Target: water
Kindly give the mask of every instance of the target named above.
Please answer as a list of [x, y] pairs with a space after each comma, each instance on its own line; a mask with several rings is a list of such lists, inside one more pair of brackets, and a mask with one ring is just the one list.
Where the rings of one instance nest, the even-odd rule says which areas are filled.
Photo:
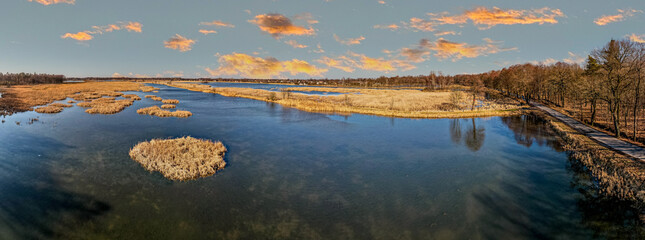
[[[284, 88], [312, 87], [316, 88], [320, 88], [320, 86], [307, 86], [291, 85], [273, 84], [251, 83], [246, 83], [224, 82], [208, 82], [202, 84], [208, 85], [214, 87], [232, 87], [247, 88], [267, 90], [275, 92], [280, 92]], [[301, 91], [293, 90], [290, 92], [296, 93], [300, 93], [308, 95], [323, 96], [333, 96], [347, 94], [345, 93], [332, 92], [316, 91]], [[358, 92], [354, 94], [359, 94]]]
[[[540, 120], [528, 116], [467, 119], [397, 119], [362, 115], [342, 116], [310, 113], [263, 102], [158, 86], [162, 88], [156, 96], [182, 100], [177, 109], [191, 110], [194, 115], [186, 119], [164, 119], [136, 114], [136, 109], [159, 103], [146, 98], [116, 115], [89, 115], [76, 106], [53, 116], [28, 112], [6, 117], [0, 127], [0, 239], [48, 238], [73, 239], [458, 239], [539, 239], [642, 238], [644, 231], [631, 209], [623, 204], [601, 199], [593, 188], [593, 182], [579, 165], [571, 164], [555, 137]], [[188, 136], [223, 141], [229, 150], [226, 156], [227, 167], [213, 176], [189, 182], [175, 182], [164, 179], [159, 173], [149, 173], [128, 157], [128, 150], [137, 143], [154, 138]]]

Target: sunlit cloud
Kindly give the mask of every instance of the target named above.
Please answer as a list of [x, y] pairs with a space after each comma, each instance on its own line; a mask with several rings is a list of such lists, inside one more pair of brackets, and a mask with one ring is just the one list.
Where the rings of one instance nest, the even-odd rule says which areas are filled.
[[374, 58], [361, 54], [355, 53], [350, 51], [345, 55], [339, 56], [334, 58], [324, 57], [316, 61], [329, 67], [340, 69], [346, 72], [352, 72], [356, 69], [369, 70], [367, 71], [390, 72], [400, 70], [410, 70], [416, 68], [408, 62], [403, 60], [397, 59]]
[[435, 51], [434, 56], [440, 59], [450, 59], [454, 61], [464, 58], [473, 58], [501, 52], [517, 50], [517, 48], [502, 48], [501, 46], [502, 42], [496, 41], [486, 38], [484, 38], [485, 44], [479, 45], [470, 45], [466, 43], [451, 42], [442, 38], [440, 38], [434, 42], [430, 42], [429, 40], [423, 39], [420, 44], [422, 47]]
[[75, 4], [75, 0], [27, 0], [30, 2], [36, 2], [45, 5], [57, 4], [62, 3], [71, 4]]
[[295, 59], [288, 61], [280, 61], [275, 58], [270, 57], [266, 58], [256, 57], [245, 54], [236, 53], [220, 56], [219, 61], [220, 66], [216, 69], [204, 68], [212, 76], [237, 75], [249, 78], [266, 78], [281, 77], [281, 73], [288, 73], [294, 76], [300, 74], [305, 74], [311, 76], [322, 76], [323, 73], [327, 72], [327, 69], [322, 69], [310, 64], [306, 61]]
[[416, 62], [416, 63], [425, 61], [425, 56], [430, 55], [430, 51], [426, 49], [421, 48], [417, 49], [407, 48], [402, 48], [400, 51], [400, 55], [404, 57], [409, 61], [412, 62]]
[[645, 43], [645, 34], [640, 35], [632, 34], [630, 35], [628, 35], [628, 37], [631, 41], [639, 43]]
[[93, 39], [93, 36], [90, 34], [86, 32], [79, 32], [77, 33], [67, 33], [60, 37], [64, 39], [67, 38], [69, 38], [74, 39], [78, 41], [88, 41]]
[[594, 23], [600, 26], [602, 26], [606, 25], [610, 23], [624, 21], [627, 17], [631, 17], [635, 15], [637, 13], [642, 13], [644, 12], [640, 10], [628, 9], [618, 9], [618, 14], [612, 15], [604, 15], [596, 19], [595, 19]]
[[431, 19], [439, 24], [465, 24], [469, 20], [481, 29], [488, 29], [497, 25], [533, 24], [539, 24], [541, 25], [547, 23], [554, 24], [559, 22], [556, 18], [566, 17], [560, 9], [553, 9], [546, 7], [538, 9], [525, 10], [503, 9], [495, 7], [489, 9], [485, 7], [478, 7], [472, 10], [466, 10], [463, 14], [450, 16], [447, 13], [435, 14], [430, 13]]
[[199, 29], [198, 31], [203, 34], [205, 35], [217, 33], [217, 31], [213, 30]]
[[377, 2], [380, 4], [386, 4], [386, 2], [381, 0]]
[[435, 27], [436, 23], [432, 21], [418, 18], [411, 18], [409, 24], [408, 22], [408, 27], [414, 30], [417, 30], [427, 32], [431, 32], [435, 31]]
[[138, 22], [119, 22], [116, 24], [111, 24], [103, 26], [92, 26], [90, 30], [74, 33], [66, 33], [60, 37], [64, 39], [69, 38], [74, 39], [78, 41], [88, 41], [94, 39], [94, 35], [102, 34], [126, 29], [129, 32], [135, 32], [142, 33], [142, 24]]
[[198, 25], [207, 26], [213, 26], [222, 27], [232, 28], [236, 27], [232, 24], [225, 22], [217, 20], [213, 20], [215, 21], [207, 22], [202, 22]]
[[586, 58], [584, 57], [571, 52], [568, 52], [568, 57], [562, 60], [566, 63], [573, 64], [581, 64], [585, 62]]
[[335, 34], [333, 36], [336, 41], [344, 45], [356, 45], [361, 44], [361, 41], [365, 40], [365, 37], [361, 36], [357, 38], [354, 38], [342, 39]]
[[293, 47], [294, 48], [306, 48], [309, 46], [301, 44], [294, 40], [287, 40], [289, 41], [285, 41], [283, 42]]
[[249, 22], [257, 25], [260, 29], [260, 30], [270, 34], [275, 38], [279, 38], [285, 35], [315, 35], [315, 30], [311, 27], [307, 28], [300, 26], [294, 25], [290, 19], [283, 15], [279, 14], [263, 14], [255, 16], [254, 20], [249, 20]]
[[454, 35], [460, 35], [460, 34], [454, 31], [440, 31], [442, 32], [438, 32], [434, 33], [435, 36], [439, 36]]
[[378, 29], [383, 29], [396, 30], [400, 28], [400, 26], [396, 24], [391, 24], [387, 25], [377, 25], [373, 26], [373, 28]]
[[174, 35], [176, 36], [171, 37], [168, 41], [164, 41], [164, 46], [167, 48], [177, 50], [181, 52], [191, 51], [190, 50], [192, 49], [192, 45], [197, 41], [190, 39], [186, 38], [178, 34]]

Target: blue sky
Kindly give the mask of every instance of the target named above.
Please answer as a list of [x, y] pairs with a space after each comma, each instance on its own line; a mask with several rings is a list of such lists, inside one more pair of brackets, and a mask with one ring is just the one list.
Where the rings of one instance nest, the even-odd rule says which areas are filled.
[[245, 0], [227, 1], [205, 0], [109, 0], [4, 0], [0, 4], [0, 72], [35, 72], [65, 74], [70, 77], [103, 76], [158, 76], [260, 78], [321, 78], [368, 77], [427, 74], [431, 71], [441, 71], [448, 74], [477, 73], [525, 62], [581, 61], [592, 49], [600, 47], [612, 38], [630, 38], [635, 41], [645, 40], [645, 2], [641, 0], [611, 1], [572, 0], [562, 1], [428, 1], [406, 0]]

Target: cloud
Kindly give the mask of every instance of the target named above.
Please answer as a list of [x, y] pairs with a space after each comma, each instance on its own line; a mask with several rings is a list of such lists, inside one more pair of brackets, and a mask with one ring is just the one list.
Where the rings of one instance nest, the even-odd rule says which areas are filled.
[[430, 51], [423, 49], [419, 48], [421, 49], [402, 48], [400, 51], [400, 55], [404, 57], [409, 61], [412, 62], [416, 62], [416, 63], [425, 61], [424, 57], [430, 54]]
[[225, 22], [217, 20], [215, 20], [211, 22], [202, 22], [198, 25], [209, 26], [225, 27], [232, 28], [236, 27], [232, 24]]
[[340, 43], [344, 45], [357, 45], [361, 43], [361, 41], [365, 40], [366, 39], [362, 36], [355, 38], [341, 39], [335, 34], [333, 34], [335, 40]]
[[450, 16], [446, 13], [437, 14], [429, 13], [428, 15], [432, 16], [432, 20], [441, 25], [446, 24], [465, 24], [469, 20], [480, 29], [488, 29], [497, 25], [533, 24], [539, 24], [541, 25], [547, 23], [554, 24], [559, 22], [556, 18], [565, 16], [560, 9], [553, 9], [546, 7], [538, 9], [525, 10], [503, 9], [495, 7], [489, 9], [485, 7], [478, 7], [472, 10], [466, 10], [463, 14]]
[[562, 60], [566, 63], [573, 64], [581, 64], [585, 62], [586, 58], [582, 56], [580, 56], [571, 52], [568, 52], [569, 57]]
[[632, 34], [627, 36], [629, 37], [629, 39], [634, 42], [641, 43], [645, 43], [645, 34], [640, 35]]
[[88, 32], [80, 32], [76, 33], [67, 33], [60, 37], [64, 39], [66, 38], [70, 38], [74, 39], [78, 41], [88, 41], [93, 39], [93, 37], [92, 35], [87, 33]]
[[285, 43], [293, 47], [294, 48], [305, 48], [309, 47], [307, 45], [299, 44], [297, 41], [293, 40], [287, 40], [289, 41], [285, 41]]
[[377, 25], [373, 26], [373, 28], [378, 29], [383, 29], [396, 30], [400, 28], [400, 26], [396, 24], [392, 24], [388, 25]]
[[497, 42], [487, 38], [483, 39], [486, 44], [480, 45], [470, 45], [466, 43], [460, 43], [448, 41], [443, 38], [440, 38], [433, 43], [426, 39], [421, 40], [420, 46], [434, 51], [434, 56], [440, 59], [446, 59], [450, 58], [454, 61], [464, 58], [472, 58], [500, 52], [517, 50], [517, 48], [501, 48], [500, 46], [502, 42]]
[[619, 14], [613, 15], [604, 15], [594, 20], [594, 23], [600, 26], [603, 26], [613, 22], [617, 22], [624, 21], [627, 17], [631, 17], [635, 15], [637, 13], [642, 13], [644, 12], [640, 10], [628, 9], [621, 10], [623, 9], [618, 9]]
[[294, 25], [290, 19], [283, 15], [279, 14], [262, 14], [255, 16], [254, 20], [249, 20], [249, 22], [257, 25], [261, 30], [270, 34], [275, 38], [279, 38], [283, 35], [315, 35], [315, 30], [311, 27], [307, 28], [300, 26]]
[[191, 51], [192, 47], [192, 46], [195, 42], [195, 40], [189, 39], [182, 36], [178, 34], [174, 35], [176, 36], [171, 37], [168, 41], [164, 41], [164, 45], [166, 48], [178, 50], [181, 52]]
[[435, 36], [439, 36], [452, 35], [460, 35], [460, 33], [458, 34], [457, 32], [453, 31], [440, 31], [442, 32], [438, 32], [434, 33]]
[[329, 67], [340, 69], [346, 72], [352, 72], [356, 69], [368, 70], [369, 71], [390, 72], [400, 70], [410, 70], [416, 68], [408, 62], [403, 60], [397, 59], [374, 58], [361, 54], [355, 53], [350, 51], [345, 55], [339, 56], [335, 58], [323, 57], [316, 61]]
[[213, 30], [199, 29], [199, 32], [205, 35], [217, 33], [217, 31]]
[[66, 33], [60, 37], [64, 39], [69, 38], [74, 39], [78, 41], [88, 41], [93, 39], [94, 35], [107, 33], [115, 31], [124, 30], [124, 29], [130, 32], [135, 32], [142, 33], [142, 24], [138, 22], [119, 22], [116, 24], [111, 24], [103, 26], [91, 26], [92, 30], [88, 30], [80, 32], [74, 33]]
[[436, 23], [432, 21], [418, 18], [411, 18], [409, 24], [408, 22], [408, 27], [413, 29], [427, 32], [431, 32], [435, 31], [435, 27]]
[[377, 2], [380, 4], [386, 4], [386, 2], [381, 0]]
[[311, 76], [322, 76], [323, 73], [327, 72], [327, 69], [322, 69], [310, 64], [306, 61], [295, 59], [283, 62], [271, 57], [266, 58], [256, 57], [245, 54], [237, 53], [226, 55], [224, 55], [219, 58], [220, 67], [216, 69], [204, 68], [211, 76], [232, 75], [238, 75], [250, 78], [269, 78], [280, 77], [282, 73], [288, 73], [294, 76], [298, 74], [305, 74]]
[[71, 4], [75, 4], [75, 0], [27, 0], [30, 2], [36, 2], [45, 5], [57, 4], [62, 3]]

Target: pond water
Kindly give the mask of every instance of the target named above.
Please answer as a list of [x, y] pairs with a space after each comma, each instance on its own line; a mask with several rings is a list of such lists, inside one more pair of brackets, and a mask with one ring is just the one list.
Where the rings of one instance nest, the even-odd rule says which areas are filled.
[[[291, 85], [273, 84], [251, 83], [222, 82], [208, 82], [202, 84], [207, 85], [214, 87], [232, 87], [247, 88], [267, 90], [276, 92], [280, 92], [284, 88], [312, 87], [317, 88], [322, 88], [319, 86], [309, 86]], [[296, 93], [300, 93], [309, 95], [326, 96], [324, 95], [330, 96], [347, 94], [345, 93], [332, 92], [316, 91], [300, 91], [294, 90], [290, 92]], [[333, 88], [332, 86], [327, 88]]]
[[[178, 109], [190, 110], [194, 115], [188, 119], [158, 118], [136, 114], [137, 109], [159, 103], [145, 98], [117, 115], [89, 115], [77, 106], [51, 116], [29, 112], [6, 117], [0, 127], [0, 239], [355, 239], [541, 239], [642, 238], [645, 230], [638, 223], [636, 214], [625, 204], [603, 200], [593, 188], [593, 182], [580, 166], [571, 163], [555, 137], [540, 120], [530, 116], [465, 119], [397, 119], [362, 115], [340, 116], [305, 112], [259, 101], [158, 86], [162, 89], [156, 95], [165, 98], [179, 99]], [[226, 156], [227, 167], [213, 176], [186, 182], [170, 182], [160, 174], [148, 172], [128, 157], [128, 150], [138, 142], [156, 138], [189, 136], [200, 138], [221, 140], [229, 150]]]

